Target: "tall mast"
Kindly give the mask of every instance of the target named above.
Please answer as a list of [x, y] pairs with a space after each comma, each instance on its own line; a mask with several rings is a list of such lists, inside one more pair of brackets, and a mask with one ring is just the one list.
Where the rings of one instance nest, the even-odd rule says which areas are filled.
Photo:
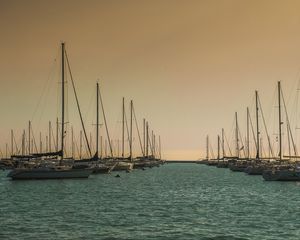
[[46, 146], [46, 152], [49, 152], [48, 145], [49, 147], [48, 142], [48, 136], [46, 134], [45, 139], [46, 144], [45, 142]]
[[62, 123], [61, 132], [61, 159], [63, 159], [64, 155], [64, 127], [65, 109], [65, 85], [64, 83], [65, 79], [65, 75], [64, 71], [65, 63], [64, 56], [65, 58], [65, 44], [63, 41], [61, 44], [61, 49], [62, 67], [61, 65], [62, 69], [62, 102], [61, 125]]
[[151, 151], [153, 157], [154, 155], [154, 134], [152, 129], [151, 131]]
[[72, 158], [74, 158], [74, 136], [73, 125], [71, 128], [71, 146], [72, 154]]
[[59, 122], [57, 117], [56, 120], [56, 152], [58, 152], [58, 148], [59, 134]]
[[223, 160], [225, 157], [225, 151], [224, 138], [224, 130], [222, 127], [222, 152]]
[[104, 137], [100, 136], [100, 159], [104, 158], [103, 157], [103, 138]]
[[79, 152], [80, 156], [79, 156], [81, 160], [82, 156], [82, 130], [80, 130], [80, 154]]
[[105, 157], [109, 157], [107, 155], [107, 139], [105, 139]]
[[25, 155], [25, 130], [23, 130], [22, 141], [22, 155]]
[[41, 131], [39, 135], [40, 149], [40, 153], [42, 153], [42, 135]]
[[209, 160], [209, 137], [207, 134], [206, 141], [206, 150], [207, 156], [206, 154], [206, 159]]
[[250, 139], [249, 141], [250, 137], [249, 128], [250, 124], [249, 122], [250, 118], [249, 120], [250, 116], [249, 109], [247, 106], [247, 138], [246, 142], [247, 146], [247, 157], [249, 160], [250, 156]]
[[260, 138], [259, 125], [258, 116], [259, 112], [258, 101], [258, 91], [255, 91], [256, 103], [256, 124], [257, 130], [256, 128], [257, 132], [256, 131], [257, 135], [257, 148], [256, 159], [259, 159], [260, 157]]
[[237, 112], [235, 112], [235, 116], [236, 130], [236, 155], [238, 159], [239, 157], [239, 132], [238, 125]]
[[28, 130], [28, 155], [30, 155], [31, 151], [31, 121], [29, 121]]
[[14, 153], [14, 146], [13, 141], [14, 137], [13, 130], [11, 130], [11, 155], [15, 154]]
[[97, 81], [96, 97], [97, 95], [96, 108], [96, 114], [97, 112], [96, 119], [96, 155], [98, 161], [99, 152], [98, 154], [99, 149], [98, 151], [99, 143], [99, 84]]
[[49, 121], [49, 152], [51, 152], [51, 127], [52, 129], [51, 125], [51, 121]]
[[147, 121], [146, 124], [146, 157], [149, 157], [149, 126]]
[[279, 157], [281, 161], [282, 159], [282, 128], [281, 124], [282, 126], [281, 113], [281, 88], [280, 81], [278, 81], [278, 97], [279, 113]]
[[145, 144], [146, 141], [145, 140], [146, 135], [145, 132], [145, 117], [143, 120], [143, 157], [145, 157], [146, 153], [145, 154], [146, 149]]
[[156, 136], [154, 133], [153, 138], [153, 152], [154, 154], [153, 153], [155, 159], [156, 157]]
[[121, 140], [117, 139], [117, 157], [120, 158], [120, 141]]
[[159, 134], [159, 155], [160, 161], [162, 157], [161, 156], [161, 139]]
[[124, 158], [124, 149], [125, 133], [125, 103], [124, 103], [125, 101], [123, 96], [122, 103], [122, 158]]
[[220, 137], [218, 134], [217, 141], [218, 139], [217, 144], [217, 149], [218, 147], [217, 151], [218, 149], [217, 158], [219, 161], [220, 157]]
[[92, 133], [90, 131], [90, 141], [89, 141], [91, 148], [92, 146]]
[[133, 131], [132, 123], [133, 119], [133, 102], [131, 99], [130, 106], [130, 142], [129, 147], [130, 145], [130, 160], [132, 160], [132, 147], [133, 135], [132, 137]]

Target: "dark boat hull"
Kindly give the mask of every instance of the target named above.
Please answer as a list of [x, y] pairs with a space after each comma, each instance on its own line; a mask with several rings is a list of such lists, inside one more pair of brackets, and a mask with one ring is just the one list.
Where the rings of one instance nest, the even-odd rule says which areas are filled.
[[299, 171], [291, 170], [265, 170], [262, 175], [265, 180], [268, 181], [300, 181], [300, 173]]
[[88, 178], [92, 171], [91, 169], [75, 169], [61, 170], [47, 169], [41, 168], [43, 169], [36, 168], [38, 169], [17, 169], [10, 171], [7, 177], [9, 177], [13, 180], [30, 180], [37, 179], [35, 180], [54, 179], [59, 179], [80, 178]]
[[249, 175], [262, 175], [264, 170], [266, 169], [262, 166], [248, 166], [245, 170], [244, 172], [248, 174]]

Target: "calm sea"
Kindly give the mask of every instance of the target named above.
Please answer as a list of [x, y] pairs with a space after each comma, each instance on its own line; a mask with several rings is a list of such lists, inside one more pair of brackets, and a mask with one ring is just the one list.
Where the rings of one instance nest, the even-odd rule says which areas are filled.
[[290, 182], [265, 182], [261, 176], [248, 176], [242, 173], [234, 173], [227, 169], [220, 169], [203, 165], [191, 164], [166, 164], [158, 168], [149, 169], [145, 171], [137, 170], [130, 173], [120, 173], [121, 178], [115, 178], [116, 172], [109, 175], [94, 175], [85, 180], [12, 181], [5, 177], [7, 172], [0, 172], [0, 239], [73, 239], [153, 239], [157, 240], [196, 239], [300, 239], [300, 183]]

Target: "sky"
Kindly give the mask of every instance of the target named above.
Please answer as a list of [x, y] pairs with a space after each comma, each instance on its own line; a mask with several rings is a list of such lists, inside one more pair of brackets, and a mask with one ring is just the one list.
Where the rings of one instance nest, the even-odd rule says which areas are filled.
[[[23, 129], [27, 129], [28, 121], [31, 120], [37, 138], [40, 130], [46, 135], [49, 119], [55, 126], [55, 118], [59, 116], [60, 58], [60, 42], [65, 42], [81, 106], [88, 132], [93, 132], [95, 120], [95, 83], [99, 81], [110, 131], [113, 139], [118, 140], [120, 136], [122, 97], [126, 99], [127, 116], [129, 116], [129, 101], [133, 100], [141, 131], [142, 119], [146, 118], [157, 136], [161, 136], [163, 159], [196, 159], [205, 156], [205, 147], [206, 135], [209, 134], [212, 146], [215, 150], [217, 134], [224, 128], [230, 142], [234, 113], [238, 111], [241, 130], [245, 130], [246, 107], [253, 109], [254, 90], [258, 90], [265, 109], [265, 115], [270, 134], [276, 135], [273, 113], [276, 109], [275, 93], [277, 81], [281, 81], [295, 132], [297, 127], [297, 90], [300, 74], [300, 2], [296, 0], [200, 0], [196, 1], [188, 0], [105, 0], [101, 1], [57, 0], [0, 0], [0, 108], [2, 113], [0, 120], [0, 146], [3, 153], [6, 143], [10, 144], [10, 130], [13, 129], [18, 143]], [[71, 88], [68, 89], [68, 127], [75, 126], [77, 136], [80, 127]], [[135, 133], [134, 146], [137, 155], [139, 151], [137, 134]]]

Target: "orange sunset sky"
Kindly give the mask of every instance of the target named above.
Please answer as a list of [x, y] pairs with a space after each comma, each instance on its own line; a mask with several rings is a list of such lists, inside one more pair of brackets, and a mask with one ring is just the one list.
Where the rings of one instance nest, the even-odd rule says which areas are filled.
[[[60, 48], [61, 41], [65, 41], [86, 125], [89, 132], [93, 132], [95, 120], [95, 87], [97, 79], [99, 79], [112, 139], [120, 139], [121, 103], [125, 96], [127, 111], [129, 100], [133, 99], [140, 126], [144, 117], [149, 121], [151, 129], [162, 138], [163, 159], [196, 159], [205, 155], [205, 139], [207, 134], [211, 136], [212, 147], [216, 147], [216, 137], [224, 126], [230, 142], [232, 134], [234, 112], [238, 111], [241, 130], [245, 130], [247, 105], [253, 113], [253, 99], [255, 90], [259, 91], [270, 133], [273, 137], [277, 134], [275, 117], [276, 107], [276, 82], [281, 80], [296, 140], [298, 124], [297, 107], [297, 88], [300, 75], [300, 1], [284, 0], [179, 0], [102, 0], [95, 1], [61, 0], [26, 0], [0, 0], [0, 107], [1, 111], [0, 126], [0, 146], [3, 153], [5, 149], [5, 143], [10, 143], [10, 129], [14, 129], [18, 144], [22, 130], [27, 128], [28, 120], [32, 120], [33, 128], [37, 137], [40, 130], [46, 133], [49, 119], [54, 123], [59, 114]], [[68, 93], [68, 126], [79, 130], [79, 119], [70, 87]], [[138, 140], [135, 136], [135, 153], [139, 153]]]

